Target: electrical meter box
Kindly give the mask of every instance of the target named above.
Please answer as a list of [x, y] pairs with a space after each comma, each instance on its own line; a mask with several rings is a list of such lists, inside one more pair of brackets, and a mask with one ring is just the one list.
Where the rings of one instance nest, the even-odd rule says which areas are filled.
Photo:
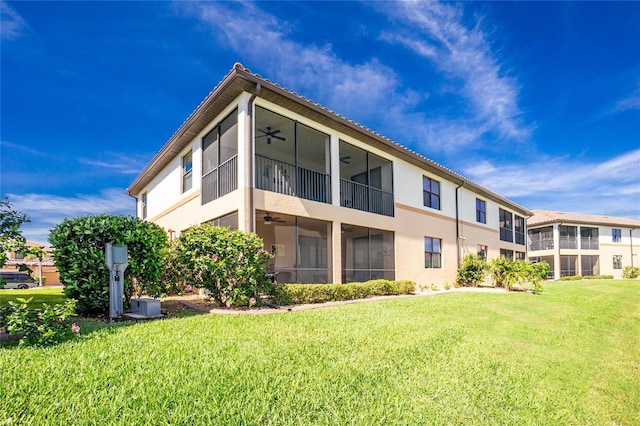
[[134, 314], [140, 315], [153, 318], [162, 316], [161, 311], [161, 304], [160, 300], [156, 299], [146, 298], [131, 298], [131, 312]]

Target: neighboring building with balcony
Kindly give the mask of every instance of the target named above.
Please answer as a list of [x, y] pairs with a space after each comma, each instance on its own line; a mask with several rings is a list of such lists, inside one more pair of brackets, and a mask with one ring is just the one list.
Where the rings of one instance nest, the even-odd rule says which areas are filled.
[[546, 261], [550, 266], [550, 278], [581, 275], [585, 276], [612, 275], [616, 278], [622, 278], [622, 271], [625, 266], [640, 266], [638, 255], [640, 251], [640, 221], [614, 217], [540, 210], [533, 210], [534, 215], [527, 219], [529, 261]]
[[410, 279], [420, 283], [450, 283], [455, 280], [458, 264], [466, 253], [490, 257], [526, 258], [526, 219], [530, 211], [438, 164], [382, 136], [252, 73], [237, 64], [197, 108], [146, 167], [126, 191], [137, 199], [137, 216], [164, 226], [172, 237], [193, 225], [206, 222], [257, 233], [275, 257], [267, 268], [277, 273], [278, 282], [320, 283], [364, 281], [375, 278]]

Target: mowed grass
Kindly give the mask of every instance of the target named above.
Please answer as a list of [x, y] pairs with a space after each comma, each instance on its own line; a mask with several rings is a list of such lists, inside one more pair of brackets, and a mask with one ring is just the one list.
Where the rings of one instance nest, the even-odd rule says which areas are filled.
[[44, 302], [49, 305], [63, 303], [67, 300], [63, 293], [63, 289], [60, 287], [39, 287], [25, 290], [12, 289], [6, 290], [0, 290], [0, 306], [8, 305], [8, 301], [18, 302], [19, 297], [26, 300], [32, 298], [32, 299], [29, 305], [35, 308], [40, 308]]
[[309, 311], [257, 316], [228, 316], [202, 315], [143, 323], [124, 323], [108, 326], [84, 323], [81, 338], [48, 348], [21, 348], [13, 346], [0, 349], [0, 424], [43, 425], [196, 425], [408, 425], [431, 424], [497, 425], [640, 425], [640, 281], [549, 282], [544, 296], [514, 293], [465, 293], [364, 303]]

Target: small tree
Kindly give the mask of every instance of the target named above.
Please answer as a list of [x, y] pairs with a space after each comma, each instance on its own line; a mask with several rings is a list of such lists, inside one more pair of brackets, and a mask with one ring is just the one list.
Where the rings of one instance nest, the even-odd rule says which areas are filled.
[[465, 256], [459, 269], [458, 270], [456, 281], [460, 286], [476, 286], [484, 280], [488, 266], [484, 259], [475, 255], [470, 254]]
[[106, 314], [109, 308], [109, 271], [105, 263], [105, 244], [127, 245], [129, 262], [124, 281], [124, 293], [127, 304], [133, 294], [147, 294], [151, 296], [157, 296], [163, 293], [161, 278], [164, 252], [167, 242], [166, 232], [160, 226], [129, 216], [101, 215], [80, 217], [73, 219], [66, 219], [51, 230], [49, 239], [55, 249], [54, 257], [64, 288], [65, 296], [78, 300], [77, 309], [78, 314]]
[[220, 303], [227, 306], [236, 305], [248, 305], [259, 303], [259, 296], [261, 292], [271, 292], [273, 283], [267, 278], [265, 263], [273, 257], [263, 247], [263, 241], [257, 235], [215, 226], [208, 224], [203, 224], [189, 229], [181, 234], [177, 245], [179, 264], [185, 281], [192, 286], [209, 290], [213, 298]]
[[505, 288], [509, 290], [518, 280], [521, 275], [521, 269], [517, 262], [508, 260], [503, 257], [499, 257], [491, 260], [488, 264], [489, 273], [493, 276], [496, 286]]

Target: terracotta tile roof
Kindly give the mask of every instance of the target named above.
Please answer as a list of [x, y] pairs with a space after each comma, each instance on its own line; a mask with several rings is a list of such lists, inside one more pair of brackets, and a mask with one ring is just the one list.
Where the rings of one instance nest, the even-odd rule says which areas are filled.
[[530, 228], [535, 226], [561, 222], [564, 223], [588, 224], [599, 225], [608, 225], [635, 228], [640, 228], [640, 221], [631, 219], [589, 214], [540, 210], [537, 209], [533, 211], [533, 216], [527, 219], [527, 226]]

